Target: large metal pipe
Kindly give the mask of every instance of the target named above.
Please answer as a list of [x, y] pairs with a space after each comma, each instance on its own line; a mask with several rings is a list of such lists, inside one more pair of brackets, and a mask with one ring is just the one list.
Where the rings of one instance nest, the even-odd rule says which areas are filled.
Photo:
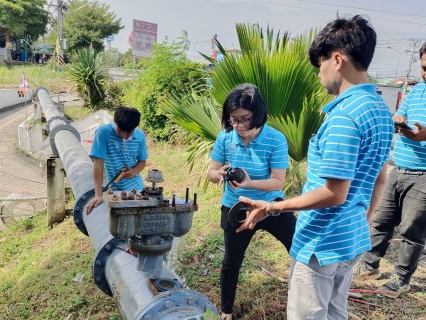
[[93, 264], [95, 282], [106, 294], [117, 295], [122, 319], [143, 319], [147, 320], [162, 319], [201, 319], [206, 309], [217, 315], [217, 310], [207, 298], [198, 292], [188, 289], [175, 289], [157, 294], [151, 290], [150, 279], [159, 278], [178, 279], [177, 275], [168, 267], [161, 256], [140, 256], [136, 257], [124, 251], [125, 243], [114, 238], [109, 231], [109, 214], [105, 201], [91, 211], [90, 215], [85, 214], [87, 203], [94, 194], [93, 171], [93, 163], [80, 143], [73, 130], [67, 129], [68, 124], [60, 118], [57, 110], [46, 89], [40, 87], [36, 92], [50, 127], [50, 132], [55, 134], [53, 138], [55, 147], [61, 160], [68, 179], [77, 200], [74, 209], [74, 217], [77, 227], [83, 232], [88, 235], [95, 249], [95, 256]]

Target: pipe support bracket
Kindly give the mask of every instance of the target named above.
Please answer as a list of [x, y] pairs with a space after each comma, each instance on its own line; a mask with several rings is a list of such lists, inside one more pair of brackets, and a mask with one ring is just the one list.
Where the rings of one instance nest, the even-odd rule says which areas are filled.
[[80, 134], [78, 132], [74, 127], [69, 124], [64, 124], [66, 125], [58, 125], [54, 127], [50, 133], [50, 144], [52, 151], [52, 152], [55, 157], [59, 157], [59, 154], [54, 140], [56, 135], [59, 131], [66, 130], [72, 132], [78, 141], [81, 142]]
[[48, 119], [46, 125], [46, 134], [50, 134], [50, 127], [51, 123], [55, 120], [61, 120], [65, 122], [69, 125], [70, 125], [70, 123], [68, 119], [61, 115], [55, 115], [57, 116], [53, 116]]

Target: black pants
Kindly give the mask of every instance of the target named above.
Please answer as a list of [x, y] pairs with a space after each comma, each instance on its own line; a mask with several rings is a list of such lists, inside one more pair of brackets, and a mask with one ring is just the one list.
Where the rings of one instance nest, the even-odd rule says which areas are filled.
[[411, 172], [402, 170], [395, 168], [389, 173], [387, 182], [382, 201], [376, 212], [374, 213], [370, 229], [370, 237], [372, 245], [372, 249], [364, 254], [362, 259], [368, 269], [372, 270], [379, 268], [380, 259], [384, 256], [389, 246], [389, 242], [393, 236], [395, 227], [400, 225], [400, 234], [402, 239], [399, 250], [398, 261], [393, 272], [409, 284], [412, 275], [415, 271], [424, 248], [426, 237], [426, 172]]
[[295, 230], [296, 218], [292, 212], [282, 213], [276, 217], [269, 217], [257, 223], [253, 230], [245, 230], [237, 234], [235, 229], [228, 224], [228, 213], [230, 208], [222, 206], [221, 211], [221, 226], [224, 230], [225, 254], [222, 264], [221, 275], [220, 279], [221, 285], [221, 306], [222, 312], [228, 314], [232, 313], [239, 273], [244, 257], [245, 252], [253, 236], [257, 230], [266, 230], [282, 243], [286, 247], [287, 251], [290, 251], [292, 240]]

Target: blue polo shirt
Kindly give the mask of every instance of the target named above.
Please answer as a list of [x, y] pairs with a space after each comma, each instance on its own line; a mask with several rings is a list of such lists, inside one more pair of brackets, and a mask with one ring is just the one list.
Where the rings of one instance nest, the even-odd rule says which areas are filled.
[[[104, 160], [104, 166], [108, 181], [109, 181], [119, 172], [120, 172], [123, 166], [127, 166], [133, 168], [137, 162], [145, 160], [148, 158], [145, 135], [141, 130], [136, 129], [131, 136], [127, 140], [119, 137], [115, 130], [115, 123], [110, 123], [99, 127], [96, 131], [90, 154], [90, 156]], [[132, 179], [122, 179], [116, 184], [112, 186], [112, 190], [130, 190], [134, 187], [137, 191], [141, 191], [145, 187], [140, 174], [136, 174]]]
[[[426, 141], [414, 141], [401, 135], [398, 135], [394, 148], [394, 159], [396, 166], [403, 169], [412, 170], [419, 170], [426, 171]], [[397, 115], [401, 115], [407, 118], [409, 127], [418, 128], [414, 126], [414, 121], [426, 126], [426, 84], [423, 80], [413, 87], [396, 113]]]
[[322, 109], [328, 114], [317, 133], [312, 137], [309, 143], [307, 181], [302, 192], [305, 193], [324, 186], [327, 178], [331, 178], [352, 181], [345, 203], [339, 206], [314, 210], [300, 211], [298, 216], [297, 223], [290, 254], [300, 262], [308, 264], [311, 256], [315, 254], [320, 264], [325, 265], [352, 259], [359, 254], [371, 249], [368, 224], [366, 217], [366, 210], [369, 206], [373, 188], [377, 177], [389, 156], [394, 127], [389, 110], [379, 95], [375, 91], [376, 86], [372, 84], [362, 84], [353, 86], [346, 90], [333, 101]]
[[[228, 131], [222, 130], [216, 139], [211, 155], [212, 160], [222, 163], [229, 163], [234, 167], [244, 168], [252, 180], [262, 180], [271, 178], [271, 169], [288, 169], [288, 149], [287, 142], [283, 134], [275, 129], [265, 124], [256, 138], [248, 143], [247, 148], [235, 130]], [[255, 200], [261, 200], [272, 201], [278, 197], [284, 198], [284, 194], [282, 190], [266, 191], [250, 188], [242, 188], [234, 190], [226, 183], [222, 200], [223, 205], [230, 208], [239, 201], [239, 196], [245, 196]]]

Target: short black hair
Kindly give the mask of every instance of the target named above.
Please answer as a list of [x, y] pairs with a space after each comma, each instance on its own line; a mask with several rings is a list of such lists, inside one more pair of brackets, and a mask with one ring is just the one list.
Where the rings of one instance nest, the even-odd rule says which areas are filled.
[[250, 123], [249, 129], [258, 128], [262, 127], [266, 123], [267, 117], [267, 109], [264, 101], [258, 89], [254, 84], [244, 83], [234, 87], [227, 96], [223, 105], [222, 114], [222, 127], [228, 132], [232, 130], [233, 126], [229, 122], [231, 113], [240, 108], [250, 111], [253, 113]]
[[114, 122], [120, 130], [127, 132], [131, 132], [135, 130], [135, 128], [139, 125], [140, 121], [141, 114], [138, 110], [132, 107], [122, 106], [118, 106], [120, 107], [117, 107], [114, 113]]
[[350, 19], [338, 18], [328, 23], [325, 28], [321, 30], [312, 43], [309, 52], [310, 61], [313, 66], [319, 67], [320, 58], [329, 59], [333, 51], [339, 51], [347, 55], [354, 66], [359, 71], [366, 71], [371, 63], [374, 53], [377, 41], [377, 37], [376, 33], [368, 20], [358, 15]]
[[421, 59], [423, 55], [426, 51], [426, 42], [420, 47], [419, 51], [420, 59]]

